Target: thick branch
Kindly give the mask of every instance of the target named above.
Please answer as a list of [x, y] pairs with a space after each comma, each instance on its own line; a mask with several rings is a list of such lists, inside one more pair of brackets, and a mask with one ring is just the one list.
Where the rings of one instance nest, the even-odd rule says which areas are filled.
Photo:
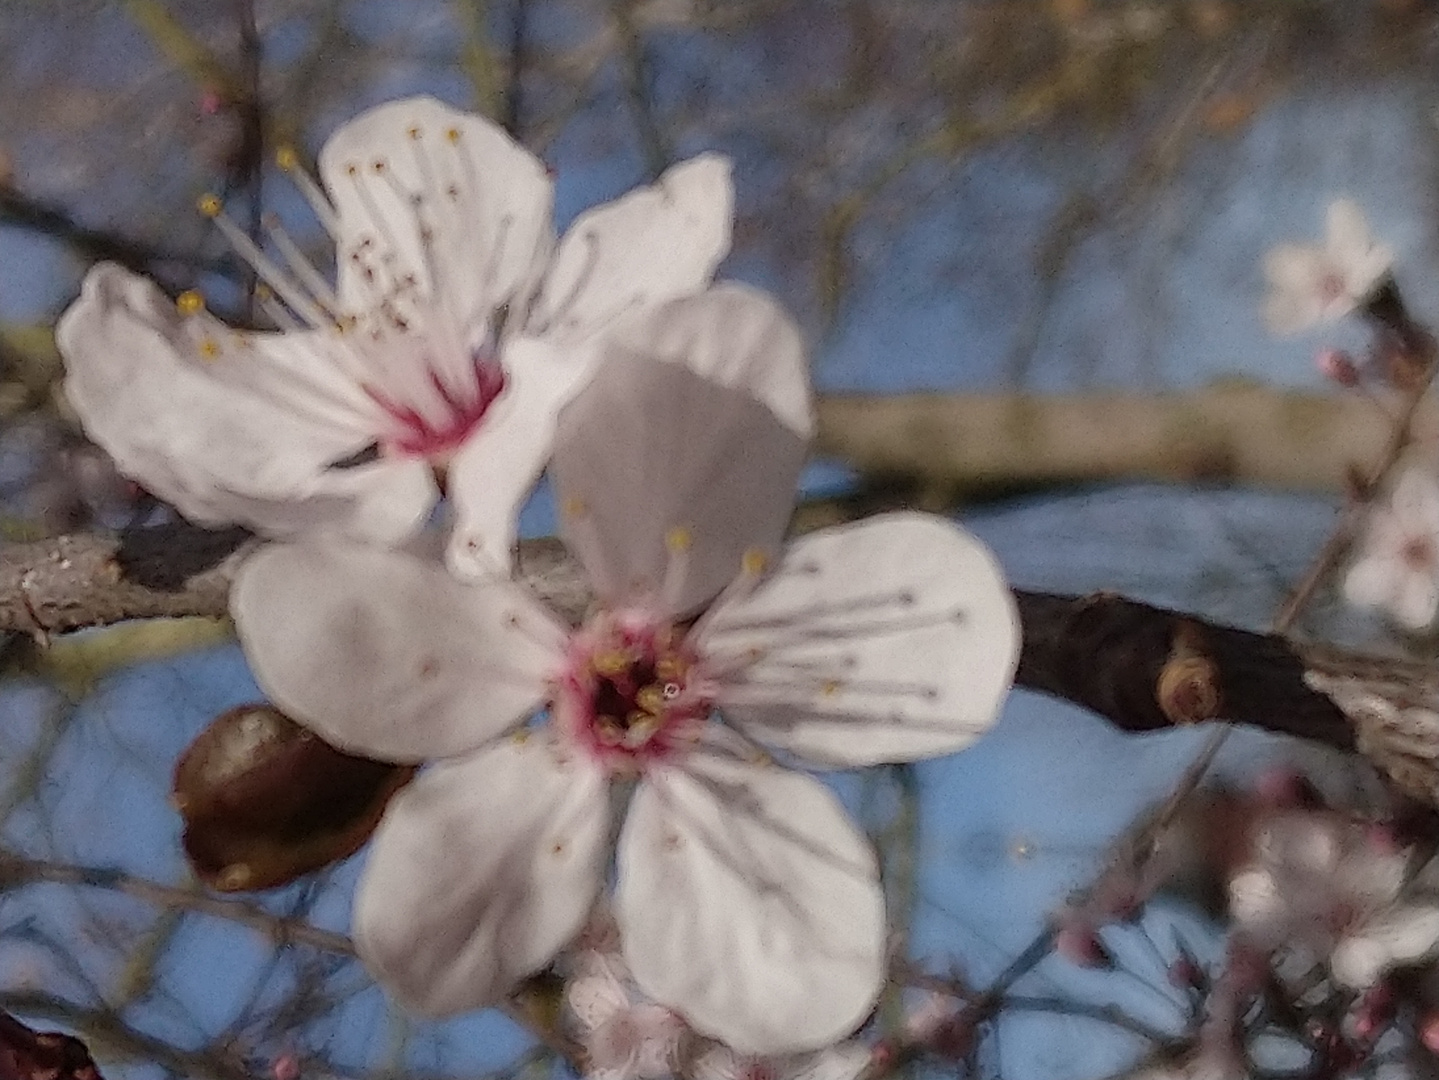
[[[1355, 746], [1350, 724], [1330, 699], [1305, 685], [1306, 662], [1284, 639], [1219, 625], [1203, 619], [1104, 594], [1080, 598], [1018, 592], [1024, 640], [1017, 683], [1085, 706], [1124, 730], [1141, 731], [1222, 718], [1299, 736], [1347, 750]], [[46, 635], [137, 618], [224, 614], [233, 552], [246, 541], [242, 531], [211, 532], [185, 527], [141, 532], [123, 542], [83, 533], [49, 541], [0, 547], [0, 629]], [[520, 554], [521, 573], [546, 601], [576, 620], [590, 599], [576, 568], [556, 541], [525, 541]]]
[[[1395, 421], [1364, 395], [1304, 393], [1237, 381], [1190, 391], [1162, 394], [1095, 393], [1048, 397], [1025, 394], [968, 395], [916, 394], [902, 396], [830, 395], [820, 399], [819, 450], [843, 459], [863, 473], [911, 478], [945, 492], [997, 486], [1012, 487], [1128, 478], [1178, 482], [1216, 480], [1290, 491], [1344, 492], [1354, 465], [1379, 460], [1392, 436]], [[1430, 397], [1417, 410], [1414, 429], [1422, 433], [1439, 428], [1439, 405]]]

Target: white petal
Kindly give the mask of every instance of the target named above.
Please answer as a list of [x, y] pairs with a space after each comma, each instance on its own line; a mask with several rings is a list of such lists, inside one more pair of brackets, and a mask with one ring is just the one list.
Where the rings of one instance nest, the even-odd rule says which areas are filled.
[[1432, 534], [1439, 538], [1439, 485], [1430, 473], [1420, 468], [1409, 468], [1404, 471], [1396, 482], [1390, 500], [1393, 513], [1399, 516], [1407, 531]]
[[1439, 608], [1439, 583], [1430, 572], [1408, 572], [1399, 579], [1401, 586], [1392, 592], [1388, 607], [1397, 622], [1412, 630], [1419, 631], [1425, 629], [1432, 623]]
[[[432, 98], [420, 97], [388, 103], [367, 111], [335, 131], [320, 153], [319, 170], [338, 213], [337, 260], [341, 306], [351, 313], [372, 309], [380, 296], [390, 296], [412, 274], [419, 292], [439, 302], [462, 328], [478, 330], [498, 306], [525, 298], [539, 279], [553, 244], [552, 187], [542, 163], [487, 119], [448, 108]], [[369, 282], [362, 270], [367, 264], [377, 276]]]
[[722, 283], [699, 295], [672, 301], [630, 322], [615, 336], [614, 352], [632, 351], [686, 366], [709, 380], [745, 391], [761, 400], [802, 438], [809, 439], [815, 431], [813, 404], [805, 351], [799, 330], [787, 313], [763, 291], [735, 283]]
[[856, 1080], [871, 1064], [873, 1056], [869, 1048], [858, 1042], [850, 1042], [817, 1052], [811, 1061], [793, 1073], [792, 1080]]
[[1367, 222], [1359, 205], [1351, 199], [1342, 198], [1332, 201], [1326, 210], [1326, 248], [1336, 262], [1345, 267], [1368, 254], [1374, 245]]
[[828, 1046], [856, 1029], [870, 1010], [883, 982], [885, 921], [873, 852], [828, 789], [811, 778], [774, 766], [742, 761], [702, 747], [685, 760], [684, 767], [651, 771], [636, 793], [620, 839], [616, 909], [626, 959], [639, 986], [650, 997], [679, 1011], [692, 1026], [744, 1053], [774, 1053]]
[[[793, 505], [795, 485], [806, 454], [806, 442], [747, 391], [713, 382], [684, 367], [629, 352], [609, 356], [589, 383], [561, 413], [551, 469], [562, 511], [561, 526], [567, 543], [583, 564], [598, 594], [610, 601], [648, 591], [668, 614], [686, 614], [712, 598], [740, 572], [744, 554], [753, 548], [771, 554], [778, 548]], [[674, 588], [662, 590], [672, 556], [682, 557], [682, 566], [669, 575]], [[675, 529], [683, 529], [690, 545], [683, 552], [674, 548]]]
[[504, 357], [510, 383], [451, 462], [448, 492], [453, 503], [454, 523], [449, 552], [450, 568], [465, 579], [475, 579], [498, 572], [509, 575], [518, 515], [552, 454], [558, 413], [590, 371], [582, 359], [558, 354], [547, 344], [523, 338], [506, 347]]
[[1338, 943], [1331, 958], [1331, 969], [1339, 982], [1354, 989], [1375, 985], [1386, 970], [1423, 959], [1439, 947], [1439, 908], [1425, 905], [1401, 905], [1372, 920]]
[[1361, 559], [1350, 568], [1344, 579], [1343, 593], [1347, 602], [1355, 607], [1370, 608], [1387, 604], [1393, 592], [1396, 578], [1396, 568], [1392, 559], [1374, 556]]
[[602, 882], [608, 843], [607, 785], [595, 769], [558, 760], [546, 739], [535, 737], [521, 743], [509, 738], [470, 757], [430, 768], [393, 800], [379, 829], [356, 898], [353, 923], [357, 952], [379, 979], [404, 1004], [423, 1013], [440, 1015], [495, 1004], [521, 979], [543, 967], [579, 931]]
[[1287, 244], [1281, 244], [1269, 250], [1265, 255], [1264, 266], [1266, 277], [1278, 292], [1288, 293], [1312, 292], [1316, 281], [1326, 272], [1327, 260], [1320, 250], [1310, 246]]
[[450, 756], [474, 749], [513, 726], [539, 706], [545, 697], [544, 680], [559, 661], [563, 633], [527, 593], [502, 580], [469, 587], [456, 581], [440, 566], [405, 553], [371, 548], [313, 544], [267, 546], [242, 566], [231, 590], [231, 612], [257, 680], [281, 709], [343, 748], [391, 760], [410, 761]]
[[728, 251], [733, 219], [733, 193], [728, 159], [708, 153], [668, 169], [656, 183], [580, 215], [563, 237], [526, 324], [526, 334], [549, 336], [558, 345], [570, 348], [641, 308], [703, 289]]
[[[65, 391], [90, 436], [113, 456], [119, 470], [202, 525], [242, 524], [274, 537], [325, 529], [383, 542], [400, 541], [422, 526], [437, 496], [428, 469], [419, 461], [383, 461], [351, 470], [328, 467], [373, 442], [354, 386], [322, 351], [314, 349], [314, 335], [237, 335], [205, 315], [182, 317], [152, 282], [106, 263], [87, 274], [82, 293], [57, 326], [57, 339], [66, 363]], [[200, 359], [198, 345], [208, 337], [220, 351], [211, 362]]]
[[756, 740], [795, 752], [813, 763], [848, 766], [910, 760], [951, 752], [969, 745], [994, 723], [1014, 675], [1019, 649], [1019, 624], [1012, 596], [992, 555], [975, 537], [945, 519], [917, 513], [896, 513], [810, 534], [792, 543], [771, 578], [750, 596], [716, 609], [700, 637], [706, 658], [756, 658], [721, 686], [718, 705], [728, 719]]
[[631, 1006], [630, 995], [623, 984], [609, 971], [602, 968], [572, 979], [565, 987], [564, 995], [565, 1002], [583, 1030], [587, 1032], [595, 1030], [607, 1023], [620, 1011]]

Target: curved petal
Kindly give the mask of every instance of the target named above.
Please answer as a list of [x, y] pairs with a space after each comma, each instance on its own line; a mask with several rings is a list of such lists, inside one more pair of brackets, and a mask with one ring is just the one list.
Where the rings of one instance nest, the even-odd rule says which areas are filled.
[[374, 437], [355, 388], [312, 334], [237, 334], [203, 313], [185, 316], [151, 282], [112, 264], [101, 264], [88, 273], [81, 294], [57, 325], [57, 340], [66, 365], [65, 391], [90, 437], [112, 455], [119, 470], [202, 525], [242, 524], [273, 537], [326, 528], [364, 539], [395, 543], [416, 531], [427, 517], [437, 495], [427, 469], [418, 461], [385, 461], [354, 470], [331, 469], [329, 465], [367, 446]]
[[353, 928], [357, 951], [372, 972], [404, 1005], [426, 1014], [444, 1015], [499, 1003], [519, 980], [543, 967], [580, 929], [602, 882], [608, 851], [608, 812], [605, 781], [597, 769], [558, 759], [545, 738], [507, 739], [472, 756], [431, 768], [393, 800], [375, 837], [355, 902]]
[[396, 762], [446, 757], [472, 750], [506, 731], [539, 707], [545, 696], [545, 679], [558, 663], [564, 634], [524, 591], [501, 580], [469, 587], [453, 580], [440, 565], [405, 553], [372, 548], [316, 545], [270, 545], [241, 566], [231, 591], [231, 612], [256, 678], [278, 707], [341, 748]]
[[1360, 989], [1375, 985], [1386, 970], [1425, 959], [1439, 949], [1439, 907], [1423, 904], [1398, 906], [1366, 923], [1356, 932], [1341, 939], [1335, 947], [1330, 962], [1336, 980], [1347, 987]]
[[874, 1003], [883, 982], [885, 919], [874, 854], [830, 791], [812, 778], [769, 764], [757, 764], [701, 746], [680, 767], [652, 770], [636, 792], [619, 841], [616, 909], [625, 957], [635, 980], [649, 997], [680, 1012], [694, 1028], [744, 1053], [764, 1054], [813, 1049], [833, 1044], [859, 1026]]
[[639, 308], [695, 292], [705, 287], [729, 249], [733, 218], [733, 192], [728, 159], [707, 153], [668, 169], [655, 183], [580, 215], [562, 238], [525, 324], [525, 334], [549, 337], [558, 347], [571, 348]]
[[687, 367], [621, 351], [607, 357], [589, 383], [560, 414], [551, 469], [561, 507], [561, 533], [584, 566], [597, 593], [609, 603], [646, 593], [666, 615], [688, 614], [712, 598], [740, 572], [743, 555], [753, 548], [770, 554], [777, 549], [793, 505], [795, 485], [806, 454], [806, 442], [745, 389], [723, 385], [697, 375]]
[[736, 283], [721, 283], [701, 294], [672, 301], [630, 322], [615, 335], [614, 352], [629, 351], [680, 364], [715, 383], [745, 391], [760, 400], [804, 440], [812, 437], [816, 426], [806, 355], [799, 330], [787, 313], [764, 292]]
[[488, 119], [450, 109], [433, 98], [417, 97], [388, 103], [365, 112], [334, 132], [319, 156], [319, 170], [336, 209], [340, 304], [351, 313], [372, 309], [380, 298], [394, 299], [407, 291], [406, 279], [413, 275], [413, 287], [448, 311], [455, 322], [477, 339], [497, 307], [525, 298], [538, 282], [553, 244], [552, 186], [542, 163]]
[[449, 549], [449, 566], [464, 579], [476, 579], [496, 573], [509, 576], [518, 516], [550, 458], [554, 445], [557, 415], [590, 369], [582, 360], [558, 354], [545, 343], [521, 339], [506, 347], [505, 362], [510, 378], [504, 394], [494, 404], [451, 463], [448, 489], [455, 516]]
[[1408, 468], [1396, 481], [1390, 501], [1392, 510], [1410, 531], [1424, 530], [1439, 539], [1439, 485], [1431, 474], [1420, 468]]
[[1373, 241], [1368, 224], [1359, 205], [1353, 199], [1341, 198], [1331, 202], [1326, 211], [1326, 247], [1331, 256], [1339, 263], [1345, 266], [1363, 259], [1373, 248]]
[[1439, 608], [1439, 583], [1430, 572], [1408, 572], [1398, 579], [1389, 599], [1389, 608], [1395, 619], [1402, 625], [1412, 630], [1422, 631], [1432, 623]]
[[845, 766], [912, 760], [952, 752], [970, 744], [994, 723], [1014, 675], [1021, 638], [1013, 597], [989, 549], [960, 527], [930, 514], [896, 513], [810, 534], [791, 544], [772, 577], [751, 595], [717, 608], [699, 634], [702, 654], [722, 667], [734, 662], [745, 666], [721, 682], [717, 704], [728, 720], [756, 740], [797, 753], [812, 763]]
[[1369, 608], [1387, 605], [1394, 590], [1396, 568], [1390, 559], [1371, 556], [1362, 559], [1354, 564], [1346, 574], [1343, 585], [1343, 594], [1347, 602], [1356, 607]]

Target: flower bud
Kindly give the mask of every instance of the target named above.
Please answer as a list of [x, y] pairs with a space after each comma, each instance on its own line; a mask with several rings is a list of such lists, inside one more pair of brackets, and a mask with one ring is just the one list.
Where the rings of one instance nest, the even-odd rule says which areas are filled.
[[341, 752], [269, 705], [253, 704], [230, 709], [215, 719], [183, 752], [175, 768], [172, 800], [185, 822], [183, 846], [192, 867], [205, 884], [221, 892], [273, 888], [353, 854], [375, 829], [390, 797], [413, 776], [414, 767], [392, 765]]

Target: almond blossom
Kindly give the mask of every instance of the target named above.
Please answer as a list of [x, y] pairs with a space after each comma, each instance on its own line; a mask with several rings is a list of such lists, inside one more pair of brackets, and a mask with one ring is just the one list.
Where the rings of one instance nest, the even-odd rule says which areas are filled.
[[670, 1010], [637, 997], [631, 988], [622, 959], [616, 955], [587, 954], [582, 972], [565, 985], [564, 1001], [579, 1029], [579, 1040], [586, 1053], [586, 1080], [655, 1080], [672, 1074], [685, 1031], [683, 1021]]
[[1386, 971], [1439, 953], [1439, 899], [1408, 887], [1409, 855], [1385, 836], [1337, 814], [1323, 811], [1293, 811], [1274, 814], [1260, 827], [1254, 841], [1255, 857], [1229, 880], [1230, 910], [1246, 941], [1266, 951], [1282, 951], [1287, 959], [1280, 972], [1299, 976], [1323, 962], [1339, 984], [1358, 990], [1376, 985]]
[[325, 529], [380, 543], [400, 542], [426, 523], [443, 486], [454, 505], [451, 567], [467, 575], [508, 568], [515, 516], [548, 459], [555, 414], [590, 371], [601, 334], [650, 305], [703, 289], [728, 248], [733, 215], [729, 165], [707, 154], [672, 168], [655, 184], [581, 215], [558, 242], [552, 224], [552, 183], [543, 164], [494, 124], [423, 97], [378, 106], [337, 129], [319, 155], [317, 183], [287, 150], [279, 159], [335, 242], [337, 281], [333, 287], [275, 222], [265, 251], [228, 218], [218, 198], [206, 197], [200, 205], [264, 282], [266, 305], [280, 332], [236, 331], [209, 315], [198, 292], [171, 302], [153, 283], [114, 264], [94, 267], [56, 333], [66, 366], [65, 391], [90, 437], [112, 454], [121, 470], [201, 524], [240, 523], [272, 537]]
[[1399, 477], [1386, 504], [1372, 507], [1359, 555], [1344, 580], [1344, 597], [1355, 606], [1382, 608], [1403, 626], [1420, 631], [1432, 623], [1439, 608], [1439, 485], [1428, 471], [1411, 467]]
[[255, 675], [279, 706], [339, 746], [397, 762], [439, 759], [392, 802], [376, 835], [354, 906], [358, 953], [401, 1003], [439, 1015], [495, 1004], [577, 935], [609, 875], [623, 961], [643, 994], [742, 1054], [780, 1054], [829, 1047], [863, 1022], [885, 981], [886, 925], [875, 854], [830, 789], [793, 765], [853, 767], [942, 755], [966, 747], [993, 723], [1017, 663], [1018, 633], [1014, 602], [989, 551], [954, 523], [918, 512], [891, 514], [781, 542], [814, 421], [802, 347], [793, 323], [758, 292], [726, 286], [663, 306], [609, 339], [594, 378], [561, 414], [552, 469], [563, 511], [562, 532], [597, 597], [596, 609], [573, 629], [522, 586], [496, 578], [466, 585], [421, 553], [320, 541], [266, 547], [240, 570], [231, 606]]
[[1265, 272], [1271, 287], [1263, 313], [1270, 330], [1277, 334], [1297, 334], [1319, 324], [1340, 319], [1370, 298], [1389, 275], [1394, 256], [1391, 249], [1374, 241], [1359, 206], [1350, 199], [1338, 199], [1328, 206], [1326, 236], [1323, 245], [1282, 244], [1271, 249], [1265, 257]]

